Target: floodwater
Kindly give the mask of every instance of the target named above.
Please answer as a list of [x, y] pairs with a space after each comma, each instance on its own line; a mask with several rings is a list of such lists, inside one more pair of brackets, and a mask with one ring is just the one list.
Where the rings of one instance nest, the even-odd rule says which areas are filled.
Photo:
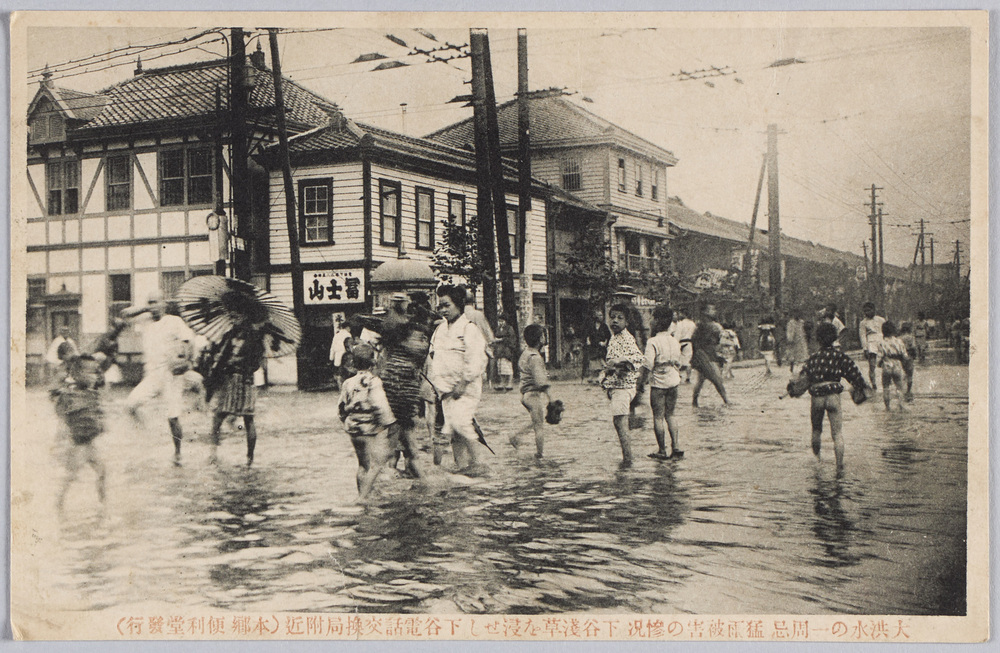
[[620, 452], [599, 388], [575, 383], [556, 384], [552, 394], [568, 403], [562, 425], [550, 428], [545, 461], [535, 461], [531, 444], [516, 453], [505, 436], [529, 421], [516, 393], [485, 395], [479, 418], [495, 451], [486, 477], [469, 480], [437, 470], [429, 486], [383, 473], [370, 506], [355, 505], [354, 452], [336, 417], [336, 395], [272, 391], [260, 398], [257, 461], [252, 469], [243, 468], [244, 438], [232, 429], [224, 439], [218, 467], [208, 463], [207, 415], [187, 415], [184, 466], [175, 469], [165, 420], [156, 416], [138, 430], [121, 413], [122, 390], [107, 393], [109, 428], [97, 445], [108, 468], [108, 499], [103, 509], [97, 501], [92, 472], [84, 470], [72, 488], [64, 519], [57, 519], [54, 507], [65, 448], [44, 392], [29, 392], [33, 431], [14, 443], [13, 458], [25, 475], [16, 474], [12, 496], [15, 520], [31, 515], [30, 548], [13, 558], [13, 609], [99, 609], [177, 606], [188, 610], [521, 613], [551, 612], [965, 614], [968, 372], [963, 366], [918, 366], [914, 401], [905, 412], [886, 413], [879, 399], [855, 407], [844, 394], [846, 465], [842, 477], [835, 474], [831, 440], [825, 432], [823, 458], [817, 462], [809, 446], [808, 399], [779, 399], [788, 372], [765, 378], [760, 367], [737, 370], [730, 392], [736, 406], [724, 408], [710, 385], [704, 389], [701, 410], [690, 407], [690, 386], [682, 386], [677, 411], [685, 459], [657, 463], [644, 455], [656, 449], [651, 428], [633, 432], [636, 466], [619, 470]]

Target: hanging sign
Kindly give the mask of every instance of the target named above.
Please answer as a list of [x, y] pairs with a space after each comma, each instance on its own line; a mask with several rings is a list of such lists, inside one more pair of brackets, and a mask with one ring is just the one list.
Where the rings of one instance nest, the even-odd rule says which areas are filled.
[[340, 270], [303, 271], [303, 297], [305, 305], [322, 305], [363, 304], [365, 299], [364, 269], [344, 269]]

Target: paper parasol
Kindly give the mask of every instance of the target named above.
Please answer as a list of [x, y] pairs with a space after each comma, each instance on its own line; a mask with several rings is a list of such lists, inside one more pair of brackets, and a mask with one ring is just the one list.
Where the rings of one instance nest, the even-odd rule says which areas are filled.
[[241, 324], [264, 323], [263, 330], [265, 334], [265, 350], [268, 356], [283, 356], [295, 352], [301, 339], [301, 328], [291, 309], [273, 295], [246, 282], [222, 276], [199, 276], [191, 279], [182, 285], [175, 297], [181, 316], [194, 331], [217, 343]]

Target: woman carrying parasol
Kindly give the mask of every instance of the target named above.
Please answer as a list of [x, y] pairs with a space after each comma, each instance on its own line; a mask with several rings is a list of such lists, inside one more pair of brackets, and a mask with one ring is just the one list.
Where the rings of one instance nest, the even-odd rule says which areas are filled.
[[195, 331], [204, 335], [213, 343], [209, 367], [205, 374], [206, 401], [217, 395], [211, 433], [213, 449], [211, 460], [215, 463], [221, 425], [228, 415], [243, 417], [247, 438], [247, 467], [253, 464], [257, 433], [254, 420], [256, 397], [253, 373], [262, 366], [265, 355], [278, 356], [294, 352], [301, 337], [301, 329], [292, 312], [274, 296], [248, 283], [225, 277], [205, 276], [194, 278], [183, 285], [177, 294], [181, 315]]

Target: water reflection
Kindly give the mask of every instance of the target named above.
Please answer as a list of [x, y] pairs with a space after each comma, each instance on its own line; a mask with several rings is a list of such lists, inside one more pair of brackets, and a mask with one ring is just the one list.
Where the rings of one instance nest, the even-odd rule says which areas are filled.
[[857, 565], [860, 559], [853, 546], [856, 535], [855, 522], [844, 508], [843, 502], [851, 499], [845, 492], [845, 483], [840, 474], [830, 478], [824, 469], [817, 468], [814, 480], [814, 485], [809, 491], [812, 497], [815, 517], [811, 529], [823, 549], [824, 555], [815, 561], [820, 565], [835, 568]]

